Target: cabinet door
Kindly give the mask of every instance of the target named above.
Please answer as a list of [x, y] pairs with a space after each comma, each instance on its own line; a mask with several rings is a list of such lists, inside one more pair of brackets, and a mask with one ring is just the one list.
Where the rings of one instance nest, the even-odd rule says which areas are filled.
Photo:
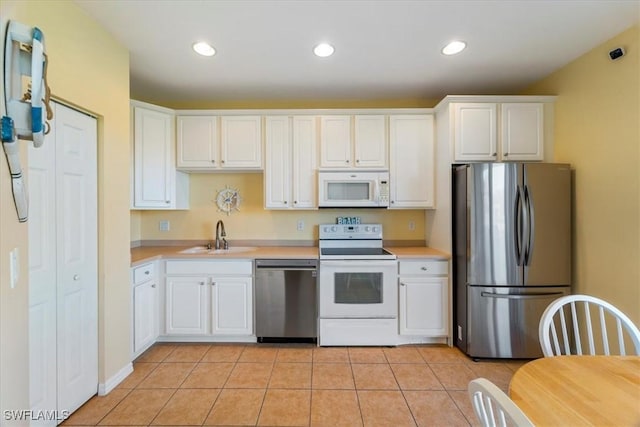
[[448, 279], [444, 277], [426, 277], [406, 278], [400, 277], [399, 295], [400, 303], [399, 319], [401, 335], [416, 335], [428, 337], [437, 337], [446, 336], [448, 332], [448, 291], [447, 287]]
[[501, 147], [502, 159], [506, 161], [530, 161], [543, 160], [543, 142], [544, 138], [543, 103], [505, 103], [501, 105]]
[[139, 354], [144, 350], [154, 343], [158, 335], [158, 292], [156, 280], [150, 280], [145, 283], [135, 286], [134, 291], [134, 354]]
[[352, 167], [351, 160], [352, 156], [351, 149], [351, 116], [321, 116], [320, 139], [320, 145], [321, 155], [320, 166], [324, 168], [347, 168]]
[[385, 116], [381, 115], [362, 116], [355, 116], [354, 123], [354, 142], [355, 166], [365, 168], [387, 168], [387, 137]]
[[175, 208], [175, 174], [173, 160], [173, 117], [169, 114], [142, 108], [134, 107], [134, 208], [147, 208], [164, 209]]
[[496, 131], [497, 123], [497, 104], [493, 103], [456, 103], [454, 107], [454, 156], [456, 161], [493, 161], [497, 159], [497, 135]]
[[291, 169], [292, 165], [289, 117], [283, 116], [265, 117], [265, 169], [264, 173], [265, 187], [265, 208], [270, 209], [285, 209], [291, 207]]
[[218, 140], [218, 135], [217, 118], [212, 116], [177, 116], [177, 168], [188, 168], [208, 169], [213, 168], [218, 166], [218, 157], [217, 152]]
[[209, 293], [208, 288], [209, 279], [202, 277], [189, 277], [167, 276], [166, 281], [166, 331], [167, 335], [200, 335], [207, 333], [207, 325], [209, 317], [208, 312], [209, 305], [208, 300]]
[[434, 135], [433, 115], [398, 115], [390, 117], [390, 208], [432, 208], [435, 204]]
[[316, 176], [317, 164], [316, 156], [317, 144], [317, 138], [316, 117], [299, 116], [293, 118], [293, 137], [292, 141], [293, 145], [292, 149], [293, 153], [292, 175], [293, 189], [293, 207], [300, 209], [313, 209], [317, 208], [317, 180]]
[[212, 333], [215, 335], [251, 335], [253, 331], [252, 283], [251, 277], [225, 278], [218, 277], [213, 279], [211, 284], [212, 294]]
[[221, 117], [221, 167], [226, 168], [262, 169], [262, 145], [261, 116], [231, 116], [229, 117]]

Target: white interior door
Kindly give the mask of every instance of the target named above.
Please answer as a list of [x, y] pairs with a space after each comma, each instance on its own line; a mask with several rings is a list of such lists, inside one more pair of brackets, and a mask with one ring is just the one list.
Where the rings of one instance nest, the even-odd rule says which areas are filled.
[[[30, 150], [30, 197], [33, 201], [30, 210], [29, 228], [30, 300], [30, 339], [31, 403], [44, 410], [73, 411], [97, 393], [98, 380], [97, 339], [97, 128], [95, 119], [59, 104], [54, 104], [54, 121], [51, 132], [46, 138], [43, 147]], [[42, 393], [40, 381], [47, 387]], [[55, 391], [51, 384], [55, 380]]]

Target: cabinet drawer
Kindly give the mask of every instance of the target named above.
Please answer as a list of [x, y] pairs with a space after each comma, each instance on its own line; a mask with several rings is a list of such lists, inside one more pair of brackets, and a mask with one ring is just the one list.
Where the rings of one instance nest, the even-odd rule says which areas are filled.
[[416, 260], [412, 261], [399, 261], [399, 275], [431, 275], [444, 276], [448, 275], [448, 261], [432, 260], [427, 260], [419, 261]]
[[166, 274], [171, 275], [252, 275], [252, 261], [166, 261]]
[[135, 286], [139, 284], [155, 278], [156, 274], [155, 263], [149, 263], [137, 267], [133, 269], [133, 282]]

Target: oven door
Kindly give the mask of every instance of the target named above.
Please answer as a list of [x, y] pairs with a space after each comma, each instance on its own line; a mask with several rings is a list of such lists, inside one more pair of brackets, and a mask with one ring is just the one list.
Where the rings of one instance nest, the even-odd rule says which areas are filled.
[[397, 318], [397, 261], [385, 260], [351, 260], [347, 261], [320, 261], [320, 292], [319, 309], [321, 318]]

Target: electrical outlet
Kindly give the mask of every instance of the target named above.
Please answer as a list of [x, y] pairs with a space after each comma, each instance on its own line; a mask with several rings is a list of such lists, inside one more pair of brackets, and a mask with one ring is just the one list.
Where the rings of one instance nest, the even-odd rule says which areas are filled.
[[170, 229], [170, 222], [167, 220], [163, 220], [159, 221], [159, 230], [162, 231], [169, 231]]
[[408, 226], [409, 230], [414, 231], [415, 229], [415, 221], [411, 220], [410, 222], [409, 220]]
[[297, 223], [297, 231], [303, 231], [305, 225], [303, 220], [298, 220]]

